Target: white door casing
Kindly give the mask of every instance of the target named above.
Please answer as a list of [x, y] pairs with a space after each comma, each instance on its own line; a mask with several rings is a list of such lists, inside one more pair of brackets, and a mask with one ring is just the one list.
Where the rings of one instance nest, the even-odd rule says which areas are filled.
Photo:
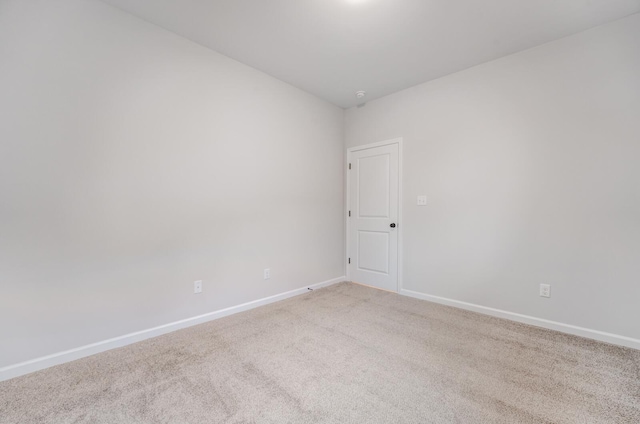
[[400, 140], [391, 141], [349, 149], [347, 154], [349, 166], [347, 181], [348, 202], [347, 225], [347, 250], [348, 256], [347, 273], [351, 281], [391, 291], [398, 292], [399, 271], [400, 195]]

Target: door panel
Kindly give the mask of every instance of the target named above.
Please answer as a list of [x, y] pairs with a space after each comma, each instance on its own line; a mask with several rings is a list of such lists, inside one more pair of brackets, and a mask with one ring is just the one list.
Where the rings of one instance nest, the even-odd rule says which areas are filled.
[[360, 270], [373, 271], [388, 274], [389, 270], [389, 234], [385, 232], [358, 231], [358, 256], [356, 264]]
[[350, 153], [351, 170], [349, 176], [349, 202], [350, 212], [348, 238], [350, 263], [349, 274], [351, 280], [357, 282], [388, 290], [397, 291], [398, 267], [398, 239], [397, 228], [392, 228], [391, 224], [398, 225], [399, 161], [399, 144], [390, 144], [384, 146], [358, 150]]
[[357, 209], [359, 218], [389, 218], [389, 155], [381, 155], [379, 156], [366, 157], [358, 159], [356, 167], [358, 173], [357, 177], [358, 187], [358, 205]]

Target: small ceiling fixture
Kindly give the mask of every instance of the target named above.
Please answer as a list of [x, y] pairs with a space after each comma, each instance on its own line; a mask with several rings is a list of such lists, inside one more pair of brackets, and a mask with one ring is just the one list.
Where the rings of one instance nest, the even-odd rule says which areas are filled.
[[360, 99], [364, 97], [365, 97], [366, 93], [365, 91], [358, 91], [355, 93], [357, 98]]

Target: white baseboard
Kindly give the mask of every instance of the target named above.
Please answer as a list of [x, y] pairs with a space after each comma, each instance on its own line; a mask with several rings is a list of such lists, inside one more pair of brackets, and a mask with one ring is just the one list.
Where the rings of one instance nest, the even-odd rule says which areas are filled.
[[197, 316], [121, 336], [83, 346], [16, 364], [0, 368], [0, 382], [40, 370], [127, 345], [175, 331], [224, 317], [306, 293], [311, 289], [315, 289], [332, 285], [346, 280], [345, 276], [336, 278], [283, 293]]
[[455, 307], [483, 314], [506, 319], [535, 326], [570, 334], [608, 343], [640, 350], [640, 340], [624, 336], [604, 332], [530, 316], [478, 305], [451, 299], [426, 294], [404, 289], [400, 289], [399, 294], [449, 306]]

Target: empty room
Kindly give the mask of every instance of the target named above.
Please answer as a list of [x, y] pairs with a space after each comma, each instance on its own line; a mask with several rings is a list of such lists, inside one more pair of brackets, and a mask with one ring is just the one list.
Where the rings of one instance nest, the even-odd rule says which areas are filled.
[[640, 424], [640, 0], [0, 0], [0, 424], [415, 423], [523, 423]]

